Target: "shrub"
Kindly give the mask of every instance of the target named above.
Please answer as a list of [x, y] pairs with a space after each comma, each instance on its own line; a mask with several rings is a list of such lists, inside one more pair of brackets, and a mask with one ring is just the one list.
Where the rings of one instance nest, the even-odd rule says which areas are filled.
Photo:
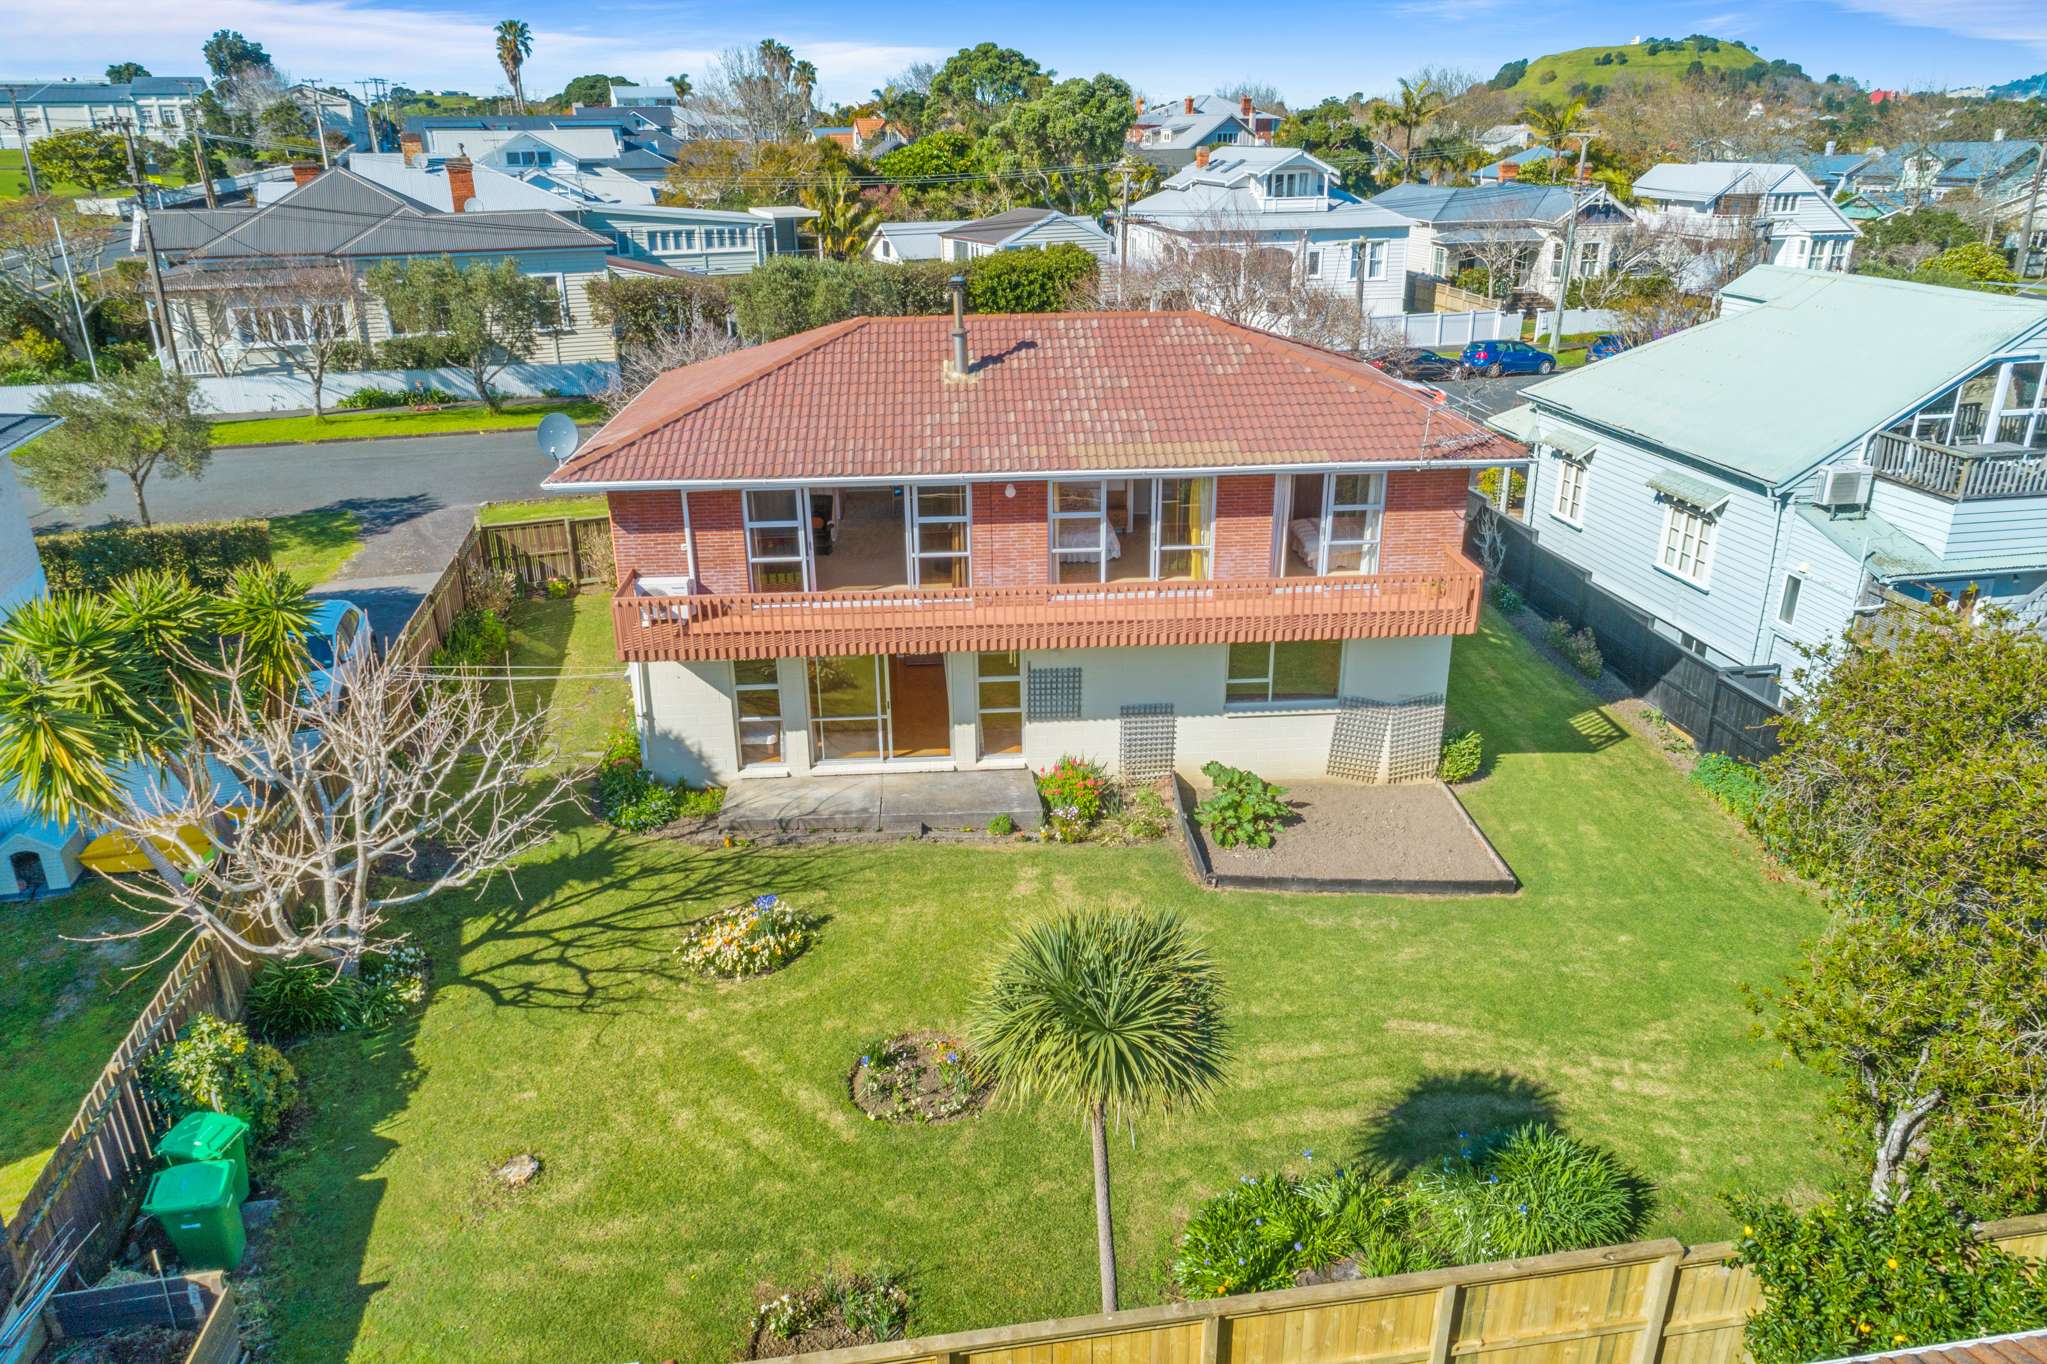
[[1285, 789], [1267, 782], [1248, 771], [1209, 761], [1201, 770], [1214, 786], [1212, 794], [1195, 809], [1195, 817], [1219, 846], [1226, 848], [1246, 843], [1262, 848], [1271, 846], [1281, 822], [1290, 811], [1282, 798]]
[[552, 600], [566, 600], [575, 594], [575, 584], [566, 577], [552, 576], [545, 581], [545, 595]]
[[430, 660], [434, 668], [476, 667], [502, 660], [509, 646], [509, 631], [502, 618], [493, 610], [469, 608], [458, 614]]
[[429, 960], [423, 948], [402, 942], [383, 951], [365, 954], [360, 967], [352, 1026], [372, 1033], [406, 1015], [426, 1000]]
[[479, 567], [465, 571], [464, 584], [464, 598], [469, 607], [505, 617], [520, 594], [520, 580], [517, 574], [509, 570]]
[[394, 408], [408, 405], [413, 399], [407, 391], [368, 387], [348, 394], [333, 405], [339, 410], [368, 410]]
[[751, 1358], [767, 1358], [813, 1350], [901, 1339], [907, 1327], [910, 1298], [899, 1271], [879, 1268], [859, 1273], [832, 1270], [805, 1287], [780, 1294], [756, 1308]]
[[1550, 1127], [1529, 1123], [1500, 1139], [1476, 1142], [1413, 1178], [1410, 1190], [1417, 1233], [1423, 1245], [1443, 1263], [1474, 1263], [1590, 1247], [1625, 1240], [1637, 1230], [1646, 1211], [1643, 1187], [1613, 1156]]
[[2038, 1327], [2047, 1304], [2047, 1271], [1974, 1237], [1966, 1222], [1930, 1188], [1920, 1188], [1889, 1211], [1858, 1195], [1804, 1210], [1742, 1196], [1727, 1200], [1742, 1225], [1733, 1262], [1749, 1269], [1763, 1285], [1764, 1304], [1748, 1318], [1744, 1340], [1754, 1364], [1792, 1364], [1997, 1335]]
[[1475, 729], [1462, 729], [1445, 739], [1440, 754], [1438, 776], [1443, 782], [1452, 784], [1467, 781], [1477, 774], [1483, 763], [1483, 735]]
[[601, 766], [596, 781], [596, 796], [601, 817], [613, 827], [628, 832], [644, 832], [663, 827], [678, 818], [681, 812], [681, 799], [677, 790], [653, 777], [634, 759], [628, 763], [607, 763]]
[[259, 1142], [274, 1134], [298, 1098], [298, 1075], [288, 1061], [272, 1046], [252, 1041], [243, 1025], [202, 1013], [190, 1020], [173, 1043], [148, 1056], [140, 1068], [140, 1079], [146, 1095], [175, 1118], [202, 1108], [234, 1114], [250, 1124], [254, 1139]]
[[1691, 773], [1691, 780], [1706, 790], [1725, 808], [1746, 822], [1752, 822], [1768, 786], [1756, 768], [1732, 756], [1716, 753], [1701, 754]]
[[1489, 595], [1494, 606], [1503, 613], [1511, 615], [1517, 614], [1524, 609], [1525, 603], [1520, 593], [1504, 580], [1496, 579], [1489, 585]]
[[969, 308], [978, 313], [1033, 313], [1057, 311], [1072, 307], [1078, 293], [1095, 282], [1100, 265], [1095, 255], [1074, 243], [1062, 243], [1037, 251], [1003, 251], [972, 259], [965, 268]]
[[1015, 823], [1012, 817], [1007, 814], [998, 814], [988, 822], [987, 831], [990, 835], [998, 837], [1007, 837], [1015, 832]]
[[317, 962], [282, 962], [268, 966], [250, 983], [246, 1003], [249, 1025], [261, 1037], [280, 1040], [342, 1030], [356, 1017], [358, 984], [355, 978], [339, 975], [332, 964]]
[[1037, 790], [1046, 810], [1045, 836], [1053, 841], [1074, 842], [1084, 840], [1102, 814], [1109, 783], [1106, 773], [1099, 764], [1068, 755], [1063, 757], [1051, 768], [1036, 777]]
[[270, 524], [262, 520], [236, 520], [219, 522], [126, 527], [37, 536], [36, 543], [52, 592], [102, 593], [123, 577], [147, 569], [165, 569], [178, 573], [203, 591], [219, 591], [242, 566], [269, 563], [271, 552]]
[[711, 916], [691, 927], [677, 952], [686, 967], [703, 975], [724, 978], [748, 978], [769, 973], [789, 963], [807, 949], [813, 938], [813, 920], [782, 903], [777, 895], [765, 894], [740, 907]]
[[1568, 622], [1561, 619], [1551, 619], [1545, 627], [1545, 636], [1552, 648], [1562, 655], [1573, 668], [1589, 679], [1597, 679], [1603, 671], [1603, 658], [1595, 636], [1589, 627], [1580, 628], [1574, 632]]
[[1355, 1260], [1363, 1276], [1395, 1274], [1435, 1267], [1408, 1233], [1408, 1215], [1403, 1191], [1380, 1171], [1339, 1171], [1306, 1179], [1282, 1174], [1243, 1178], [1238, 1185], [1200, 1204], [1184, 1228], [1172, 1263], [1173, 1280], [1188, 1297], [1207, 1298], [1293, 1287], [1299, 1275], [1324, 1270], [1344, 1260]]
[[1122, 791], [1115, 802], [1116, 808], [1104, 817], [1095, 834], [1100, 842], [1118, 845], [1155, 841], [1165, 836], [1171, 826], [1171, 812], [1162, 795], [1152, 787], [1137, 787]]

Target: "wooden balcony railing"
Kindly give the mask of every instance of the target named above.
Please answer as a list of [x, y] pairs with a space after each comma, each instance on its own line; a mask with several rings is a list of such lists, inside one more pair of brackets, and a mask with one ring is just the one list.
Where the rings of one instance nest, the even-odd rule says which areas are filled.
[[733, 659], [885, 653], [906, 654], [992, 650], [1126, 647], [1322, 639], [1409, 637], [1472, 632], [1477, 626], [1483, 574], [1459, 556], [1438, 571], [1250, 580], [1150, 581], [929, 589], [908, 588], [780, 594], [644, 595], [635, 572], [612, 602], [619, 657], [626, 661]]
[[2047, 452], [2018, 450], [1995, 446], [1971, 447], [1937, 445], [1890, 432], [1877, 432], [1870, 440], [1869, 461], [1877, 475], [1955, 501], [2047, 495]]

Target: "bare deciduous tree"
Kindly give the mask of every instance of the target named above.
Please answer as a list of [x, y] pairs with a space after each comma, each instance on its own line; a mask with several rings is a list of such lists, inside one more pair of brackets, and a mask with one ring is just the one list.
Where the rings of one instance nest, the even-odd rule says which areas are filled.
[[609, 416], [615, 416], [652, 382], [666, 372], [732, 352], [742, 345], [721, 316], [715, 316], [695, 302], [688, 305], [679, 330], [660, 334], [649, 343], [621, 346], [618, 374], [597, 398]]
[[[140, 783], [107, 821], [145, 853], [154, 870], [123, 881], [122, 894], [152, 919], [141, 934], [169, 925], [207, 934], [240, 958], [320, 956], [350, 971], [365, 950], [377, 947], [388, 915], [445, 891], [482, 883], [552, 837], [550, 812], [572, 797], [567, 777], [544, 775], [543, 711], [521, 714], [511, 704], [492, 700], [486, 681], [473, 677], [428, 677], [402, 663], [363, 652], [338, 697], [303, 697], [263, 708], [252, 703], [235, 667], [226, 669], [219, 692], [193, 705], [190, 757], [155, 781]], [[215, 852], [204, 856], [172, 831], [206, 830]]]
[[197, 352], [214, 374], [231, 375], [244, 371], [255, 356], [308, 379], [315, 416], [324, 415], [324, 384], [345, 347], [357, 340], [355, 324], [363, 295], [357, 275], [345, 263], [311, 258], [281, 261], [230, 274], [203, 276], [204, 289], [182, 290], [176, 300], [181, 345]]
[[1254, 232], [1211, 224], [1197, 230], [1157, 234], [1161, 243], [1121, 273], [1107, 271], [1095, 287], [1099, 295], [1089, 306], [1147, 311], [1195, 309], [1230, 321], [1332, 349], [1351, 352], [1374, 348], [1377, 339], [1369, 317], [1361, 315], [1352, 296], [1323, 288], [1304, 277], [1301, 253], [1270, 244]]
[[807, 132], [812, 114], [811, 88], [804, 84], [787, 48], [768, 42], [752, 48], [731, 48], [722, 53], [689, 104], [694, 108], [724, 123], [733, 135], [753, 144], [799, 139]]

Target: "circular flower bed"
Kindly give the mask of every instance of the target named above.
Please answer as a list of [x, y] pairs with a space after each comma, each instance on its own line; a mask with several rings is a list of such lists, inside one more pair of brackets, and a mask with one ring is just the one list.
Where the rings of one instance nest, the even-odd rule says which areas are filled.
[[975, 1112], [985, 1106], [992, 1086], [976, 1074], [964, 1046], [951, 1036], [931, 1031], [915, 1031], [865, 1044], [850, 1074], [852, 1101], [872, 1119], [902, 1122], [943, 1122]]
[[763, 975], [783, 967], [806, 950], [813, 940], [813, 920], [781, 902], [777, 896], [769, 893], [691, 925], [677, 953], [685, 967], [708, 977], [739, 979]]
[[904, 1336], [911, 1302], [901, 1274], [885, 1267], [861, 1272], [832, 1271], [802, 1287], [766, 1297], [756, 1309], [747, 1358], [756, 1360], [900, 1339]]

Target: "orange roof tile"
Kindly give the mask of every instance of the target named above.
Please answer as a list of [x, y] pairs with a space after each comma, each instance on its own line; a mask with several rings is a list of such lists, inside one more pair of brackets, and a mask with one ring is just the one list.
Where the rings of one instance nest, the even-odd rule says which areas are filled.
[[970, 316], [971, 380], [947, 379], [950, 317], [854, 318], [670, 372], [656, 380], [547, 481], [560, 486], [791, 479], [873, 479], [1392, 461], [1524, 457], [1520, 447], [1428, 401], [1413, 390], [1359, 361], [1197, 313], [1119, 312]]

